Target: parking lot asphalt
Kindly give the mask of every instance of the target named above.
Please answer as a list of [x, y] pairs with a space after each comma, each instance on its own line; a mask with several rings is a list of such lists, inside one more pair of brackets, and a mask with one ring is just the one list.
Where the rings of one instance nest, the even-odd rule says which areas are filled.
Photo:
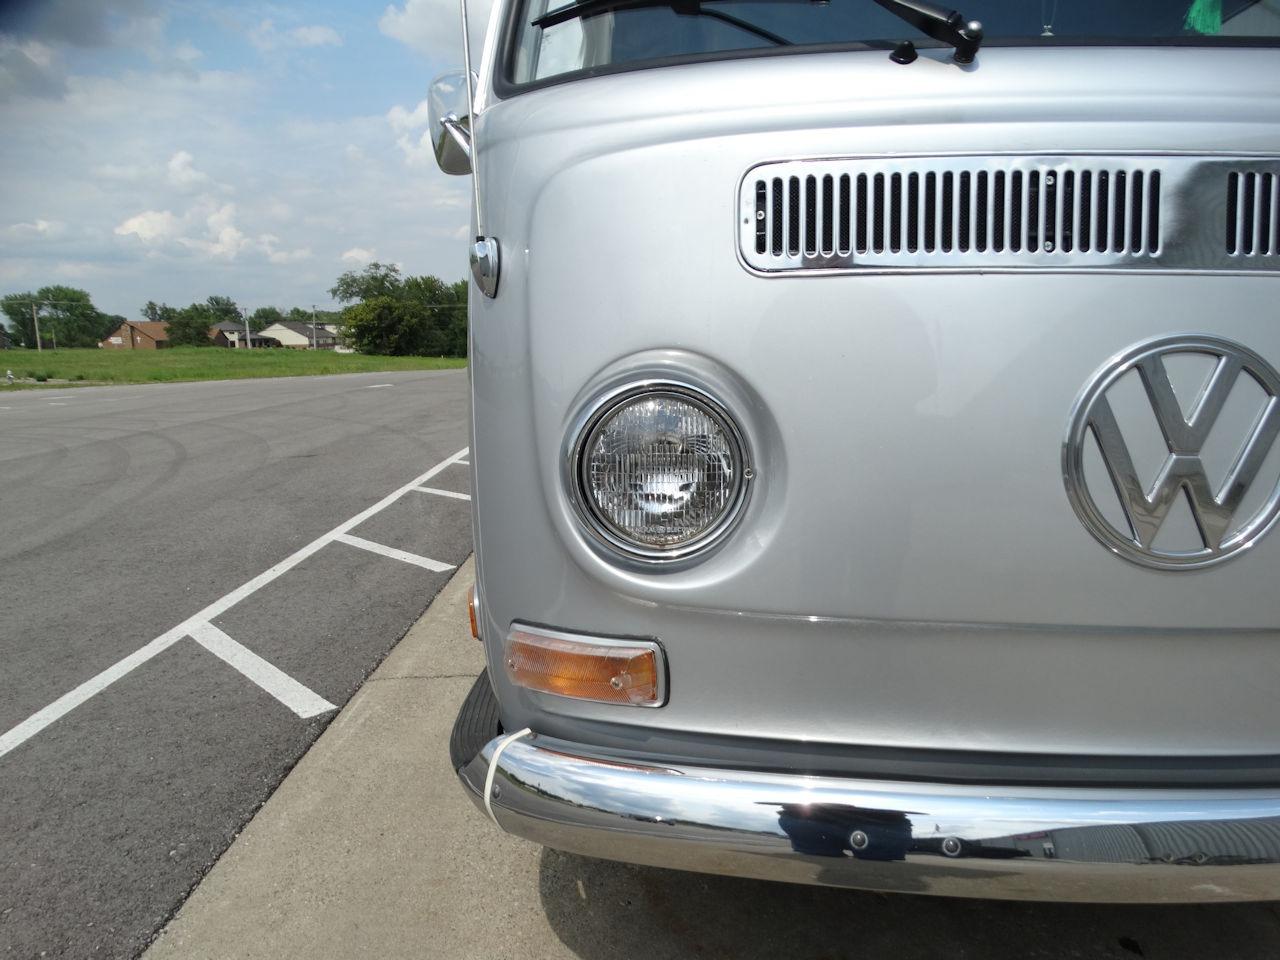
[[1036, 960], [1260, 960], [1280, 956], [1280, 905], [1120, 906], [1017, 903], [881, 894], [763, 882], [631, 866], [558, 853], [500, 833], [465, 794], [448, 763], [447, 740], [454, 717], [484, 659], [466, 627], [465, 589], [473, 577], [469, 561], [306, 755], [184, 906], [143, 960], [310, 960], [331, 957], [593, 960], [742, 958], [746, 960], [899, 960], [917, 958]]
[[5, 396], [0, 404], [0, 897], [0, 957], [135, 957], [470, 552], [467, 378], [462, 370], [24, 392]]

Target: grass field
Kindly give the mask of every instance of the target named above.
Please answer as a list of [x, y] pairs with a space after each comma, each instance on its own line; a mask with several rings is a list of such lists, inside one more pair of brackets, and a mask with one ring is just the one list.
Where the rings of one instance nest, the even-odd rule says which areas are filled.
[[0, 379], [0, 390], [45, 385], [62, 387], [77, 383], [135, 383], [256, 378], [366, 372], [452, 368], [466, 366], [465, 358], [392, 357], [305, 350], [277, 349], [244, 350], [214, 347], [179, 347], [159, 350], [58, 349], [39, 352], [23, 348], [0, 352], [0, 377], [10, 369], [19, 382], [8, 388]]

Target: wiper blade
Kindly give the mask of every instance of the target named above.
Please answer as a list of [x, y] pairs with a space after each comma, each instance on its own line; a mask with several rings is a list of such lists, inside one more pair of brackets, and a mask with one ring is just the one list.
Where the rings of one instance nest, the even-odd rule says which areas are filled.
[[616, 10], [661, 7], [669, 8], [678, 14], [711, 18], [731, 25], [780, 46], [790, 46], [792, 42], [764, 28], [722, 11], [706, 9], [703, 4], [714, 0], [580, 0], [550, 11], [531, 22], [532, 26], [544, 29], [576, 19], [583, 19]]
[[955, 51], [954, 58], [957, 63], [966, 64], [972, 63], [983, 39], [983, 29], [978, 21], [965, 21], [962, 15], [954, 10], [948, 10], [923, 0], [874, 0], [877, 4], [930, 37], [953, 47]]
[[[966, 21], [956, 10], [948, 10], [922, 0], [874, 0], [877, 4], [930, 37], [954, 47], [956, 63], [971, 64], [983, 40], [982, 25], [976, 21]], [[709, 17], [735, 26], [778, 45], [792, 45], [790, 41], [761, 27], [724, 12], [706, 9], [703, 5], [715, 0], [579, 0], [549, 11], [531, 22], [533, 26], [544, 29], [577, 19], [582, 19], [617, 10], [656, 7], [670, 8], [678, 14]]]

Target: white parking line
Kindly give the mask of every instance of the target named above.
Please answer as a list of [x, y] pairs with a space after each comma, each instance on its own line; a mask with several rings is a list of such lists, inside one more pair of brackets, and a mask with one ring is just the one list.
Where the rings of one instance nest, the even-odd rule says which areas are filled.
[[64, 406], [68, 404], [61, 402], [60, 402], [50, 402], [49, 405], [60, 406]]
[[469, 466], [471, 461], [463, 459], [464, 460], [460, 460], [454, 461], [458, 465], [465, 465]]
[[386, 383], [382, 383], [384, 384], [365, 385], [364, 389], [372, 389], [392, 387], [394, 384]]
[[213, 624], [205, 623], [192, 627], [191, 636], [195, 641], [241, 673], [302, 718], [306, 719], [337, 709], [337, 707], [233, 639]]
[[296, 551], [280, 562], [204, 608], [194, 615], [81, 684], [0, 736], [0, 757], [8, 753], [72, 710], [155, 656], [277, 578], [366, 520], [467, 455], [468, 449], [464, 448], [337, 527]]
[[471, 497], [469, 494], [430, 487], [422, 486], [417, 486], [414, 489], [420, 492], [469, 501]]
[[456, 568], [452, 565], [448, 564], [359, 537], [346, 534], [341, 534], [334, 537], [334, 541], [341, 542], [368, 551], [416, 565], [435, 572], [445, 572]]

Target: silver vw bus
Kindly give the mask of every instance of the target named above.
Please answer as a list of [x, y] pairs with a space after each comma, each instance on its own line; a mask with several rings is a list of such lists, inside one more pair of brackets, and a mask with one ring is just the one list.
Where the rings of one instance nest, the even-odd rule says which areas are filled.
[[1168, 902], [1280, 898], [1280, 533], [1280, 50], [1277, 0], [966, 0], [961, 14], [906, 0], [532, 0], [507, 0], [495, 9], [480, 63], [433, 86], [433, 137], [444, 170], [475, 175], [471, 340], [476, 580], [472, 614], [489, 663], [458, 718], [451, 753], [465, 787], [501, 829], [562, 850], [643, 864], [827, 885], [998, 898]]

